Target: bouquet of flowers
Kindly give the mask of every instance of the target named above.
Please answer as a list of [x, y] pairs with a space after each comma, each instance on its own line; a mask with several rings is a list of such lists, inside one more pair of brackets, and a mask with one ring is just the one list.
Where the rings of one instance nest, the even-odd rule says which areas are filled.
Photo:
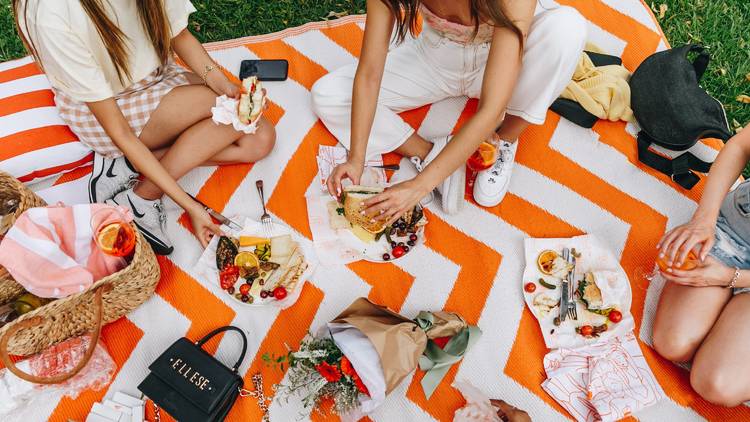
[[481, 334], [477, 327], [469, 326], [459, 315], [446, 312], [421, 312], [414, 321], [360, 297], [325, 327], [324, 334], [317, 337], [309, 336], [302, 342], [299, 349], [279, 358], [263, 357], [270, 364], [289, 365], [287, 382], [276, 387], [277, 396], [287, 399], [293, 396], [301, 396], [305, 408], [320, 409], [323, 401], [330, 399], [333, 403], [332, 412], [347, 420], [357, 420], [371, 412], [411, 373], [418, 367], [427, 372], [422, 382], [426, 397], [430, 396], [452, 365], [459, 361]]
[[305, 394], [302, 398], [303, 405], [307, 408], [319, 408], [321, 403], [327, 399], [331, 399], [334, 404], [333, 411], [338, 414], [346, 414], [355, 411], [370, 394], [367, 387], [360, 377], [349, 359], [344, 355], [331, 336], [320, 338], [309, 336], [301, 344], [299, 350], [274, 361], [274, 363], [288, 362], [289, 370], [287, 383], [277, 386], [277, 394], [288, 398], [294, 395]]

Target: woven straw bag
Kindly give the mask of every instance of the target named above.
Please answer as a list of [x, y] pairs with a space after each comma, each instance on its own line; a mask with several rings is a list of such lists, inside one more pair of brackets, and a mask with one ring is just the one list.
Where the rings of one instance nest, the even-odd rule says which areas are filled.
[[[15, 212], [11, 216], [9, 222], [11, 226], [19, 216], [27, 209], [47, 205], [44, 201], [22, 183], [13, 177], [6, 173], [0, 171], [0, 209], [4, 208], [7, 201], [11, 201], [17, 204]], [[13, 279], [4, 267], [0, 266], [0, 304], [4, 304], [14, 299], [23, 293], [24, 289]], [[4, 232], [0, 232], [0, 236], [4, 235]]]
[[[103, 325], [118, 319], [132, 311], [148, 299], [154, 292], [160, 278], [160, 271], [154, 252], [134, 225], [136, 230], [137, 238], [133, 259], [127, 267], [122, 270], [101, 279], [84, 291], [49, 303], [21, 316], [16, 320], [0, 328], [0, 359], [9, 370], [19, 377], [31, 382], [43, 384], [60, 383], [74, 376], [84, 367], [92, 355]], [[9, 355], [25, 356], [39, 352], [52, 345], [92, 331], [92, 340], [88, 351], [75, 368], [68, 373], [49, 378], [41, 378], [24, 373], [15, 366]], [[9, 184], [4, 174], [0, 173], [0, 201], [4, 200], [5, 189]], [[34, 195], [22, 184], [16, 196]], [[8, 277], [10, 281], [3, 279], [2, 288], [11, 291], [5, 285], [18, 284]], [[14, 298], [23, 293], [21, 286]]]

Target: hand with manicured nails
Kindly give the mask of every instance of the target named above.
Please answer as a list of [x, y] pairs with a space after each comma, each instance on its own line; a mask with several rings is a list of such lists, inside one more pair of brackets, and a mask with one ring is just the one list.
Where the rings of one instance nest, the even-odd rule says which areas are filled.
[[347, 162], [336, 166], [329, 177], [326, 182], [329, 194], [336, 198], [340, 198], [342, 191], [342, 180], [346, 178], [350, 179], [354, 185], [359, 185], [364, 169], [364, 164], [351, 161], [347, 161]]
[[526, 412], [515, 407], [501, 400], [490, 399], [490, 401], [493, 406], [499, 409], [497, 413], [498, 417], [503, 421], [512, 422], [531, 422], [531, 418]]
[[189, 216], [193, 227], [193, 232], [203, 247], [205, 249], [214, 235], [220, 236], [224, 235], [219, 225], [215, 223], [207, 211], [203, 207], [202, 205], [196, 203], [195, 207], [188, 211]]
[[704, 262], [715, 242], [715, 236], [716, 226], [715, 221], [709, 221], [701, 219], [693, 219], [688, 223], [675, 228], [665, 234], [657, 245], [657, 247], [660, 251], [660, 257], [664, 258], [669, 266], [680, 267], [684, 262], [691, 250], [700, 244], [702, 245], [698, 254], [700, 260]]
[[365, 214], [370, 215], [377, 215], [380, 219], [385, 221], [390, 224], [397, 220], [405, 213], [413, 209], [429, 192], [424, 189], [415, 179], [413, 179], [395, 185], [386, 189], [385, 191], [364, 202]]
[[731, 281], [735, 271], [734, 268], [730, 268], [711, 256], [708, 256], [704, 261], [703, 265], [689, 271], [674, 269], [670, 269], [666, 272], [660, 272], [665, 280], [678, 284], [695, 287], [709, 287], [713, 286], [726, 287]]

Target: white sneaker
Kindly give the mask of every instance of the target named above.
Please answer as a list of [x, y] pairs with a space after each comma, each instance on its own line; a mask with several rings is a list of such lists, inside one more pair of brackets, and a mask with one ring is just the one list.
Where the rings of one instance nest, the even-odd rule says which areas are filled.
[[[435, 188], [442, 197], [442, 205], [443, 211], [447, 214], [456, 214], [461, 208], [465, 191], [465, 181], [466, 179], [465, 166], [462, 166]], [[417, 157], [411, 157], [410, 162], [413, 166], [408, 165], [404, 166], [392, 177], [391, 181], [393, 184], [413, 179], [419, 173], [443, 150], [452, 137], [448, 136], [433, 140], [433, 147], [426, 157], [424, 161]]]
[[486, 207], [493, 207], [500, 204], [508, 190], [517, 149], [518, 142], [512, 143], [501, 141], [498, 147], [498, 159], [492, 168], [478, 173], [474, 184], [473, 193], [474, 200], [480, 205]]
[[99, 154], [95, 153], [94, 158], [94, 166], [93, 171], [89, 179], [89, 199], [91, 203], [101, 203], [112, 198], [118, 193], [128, 188], [133, 181], [138, 179], [139, 174], [132, 166], [125, 157], [120, 157], [113, 159], [105, 157]]
[[174, 249], [170, 241], [165, 232], [166, 215], [164, 212], [161, 200], [146, 200], [135, 194], [132, 187], [119, 193], [104, 203], [112, 205], [119, 205], [131, 210], [134, 216], [134, 222], [144, 237], [151, 245], [155, 253], [159, 255], [169, 255]]

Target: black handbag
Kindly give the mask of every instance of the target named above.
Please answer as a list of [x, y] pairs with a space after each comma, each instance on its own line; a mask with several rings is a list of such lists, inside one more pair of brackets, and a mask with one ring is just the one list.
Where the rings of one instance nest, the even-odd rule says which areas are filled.
[[[234, 326], [224, 326], [213, 331], [195, 343], [183, 337], [174, 343], [149, 366], [150, 373], [137, 388], [157, 405], [180, 422], [190, 422], [223, 421], [239, 395], [244, 383], [243, 378], [238, 374], [237, 369], [244, 359], [247, 348], [247, 339], [243, 331]], [[236, 364], [230, 369], [200, 347], [217, 334], [229, 330], [239, 332], [243, 342], [242, 351]]]
[[[638, 145], [639, 161], [671, 177], [674, 182], [687, 189], [691, 189], [700, 179], [694, 172], [708, 173], [712, 163], [687, 151], [703, 138], [716, 138], [727, 141], [731, 136], [724, 108], [720, 102], [709, 95], [699, 84], [710, 60], [708, 52], [701, 46], [691, 44], [656, 53], [646, 58], [633, 74], [630, 80], [631, 92], [631, 107], [642, 130], [638, 135]], [[673, 153], [660, 155], [652, 149], [653, 144]], [[688, 57], [688, 53], [698, 53], [692, 63]]]

